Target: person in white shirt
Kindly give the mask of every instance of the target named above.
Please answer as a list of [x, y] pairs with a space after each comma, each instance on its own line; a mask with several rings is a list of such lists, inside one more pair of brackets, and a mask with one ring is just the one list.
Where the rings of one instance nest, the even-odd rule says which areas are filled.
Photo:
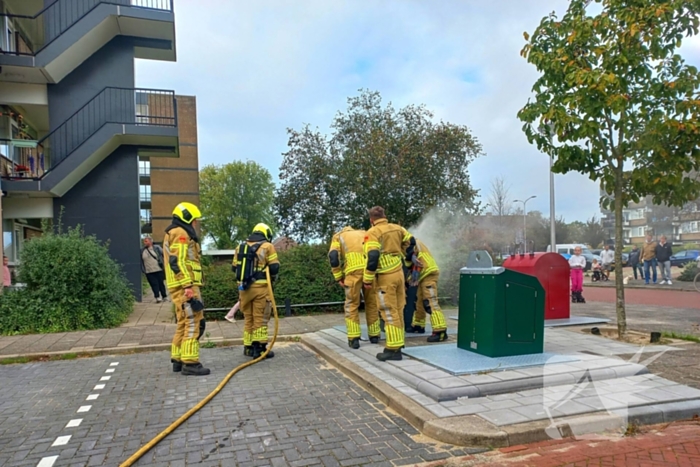
[[614, 251], [610, 250], [609, 245], [605, 245], [603, 250], [600, 254], [603, 270], [606, 272], [610, 272], [612, 268], [612, 264], [614, 261]]
[[585, 303], [585, 299], [582, 295], [583, 285], [583, 271], [586, 266], [586, 258], [581, 255], [582, 251], [581, 247], [576, 247], [574, 250], [574, 254], [569, 259], [569, 263], [571, 270], [571, 283], [572, 303]]

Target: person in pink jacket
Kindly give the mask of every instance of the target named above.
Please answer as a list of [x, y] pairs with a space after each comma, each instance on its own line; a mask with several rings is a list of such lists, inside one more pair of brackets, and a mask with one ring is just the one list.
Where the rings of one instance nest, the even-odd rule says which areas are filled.
[[569, 263], [571, 270], [570, 274], [571, 278], [571, 285], [572, 303], [585, 303], [585, 300], [582, 295], [583, 285], [583, 271], [586, 266], [586, 258], [581, 255], [582, 251], [581, 247], [576, 247], [574, 250], [574, 254], [569, 259]]

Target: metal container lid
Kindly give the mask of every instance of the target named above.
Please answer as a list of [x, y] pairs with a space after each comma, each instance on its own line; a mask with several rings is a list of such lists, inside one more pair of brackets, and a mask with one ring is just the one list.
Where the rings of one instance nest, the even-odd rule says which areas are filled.
[[473, 275], [478, 274], [483, 275], [485, 274], [494, 275], [503, 273], [505, 269], [502, 267], [494, 267], [492, 258], [486, 250], [475, 250], [470, 253], [467, 262], [467, 266], [460, 269], [460, 274], [471, 274]]

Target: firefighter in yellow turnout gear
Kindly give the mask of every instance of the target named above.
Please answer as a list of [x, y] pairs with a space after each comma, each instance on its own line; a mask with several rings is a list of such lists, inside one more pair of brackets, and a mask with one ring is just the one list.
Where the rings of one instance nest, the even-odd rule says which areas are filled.
[[[363, 244], [366, 233], [364, 230], [355, 230], [351, 227], [346, 227], [333, 236], [329, 252], [329, 260], [335, 280], [345, 289], [345, 320], [349, 347], [359, 350], [361, 333], [359, 310], [363, 285], [363, 272], [365, 268], [366, 260]], [[374, 288], [364, 289], [365, 310], [370, 342], [375, 344], [379, 342], [381, 332], [377, 305], [376, 292]]]
[[[427, 338], [427, 342], [441, 342], [447, 340], [447, 326], [445, 318], [438, 301], [437, 285], [439, 277], [439, 269], [428, 248], [420, 240], [416, 240], [414, 252], [412, 256], [407, 255], [406, 262], [407, 267], [412, 268], [410, 280], [412, 285], [418, 285], [418, 292], [416, 308], [412, 321], [413, 332], [424, 332], [426, 323], [426, 313], [430, 315], [430, 320], [433, 334]], [[414, 254], [417, 258], [420, 266], [413, 265], [411, 258]]]
[[207, 375], [211, 372], [199, 362], [199, 340], [204, 330], [203, 306], [199, 287], [203, 284], [202, 271], [200, 261], [201, 248], [195, 227], [201, 213], [195, 205], [184, 202], [177, 205], [173, 212], [173, 222], [166, 230], [163, 246], [166, 281], [176, 312], [177, 326], [171, 347], [171, 359], [174, 372], [180, 372], [184, 375]]
[[[271, 242], [272, 236], [272, 231], [267, 225], [262, 223], [256, 225], [248, 239], [237, 248], [234, 256], [233, 267], [239, 286], [240, 309], [244, 316], [244, 355], [257, 358], [266, 350], [268, 339], [268, 324], [272, 311], [271, 297], [269, 297], [265, 269], [269, 267], [270, 277], [274, 280], [279, 272], [279, 263], [278, 256]], [[274, 358], [274, 353], [270, 351], [266, 358]]]
[[386, 346], [382, 353], [377, 354], [377, 359], [381, 361], [402, 359], [401, 349], [404, 345], [405, 330], [404, 326], [403, 311], [406, 301], [405, 290], [405, 281], [403, 269], [404, 252], [412, 255], [415, 244], [414, 237], [402, 227], [388, 222], [383, 207], [376, 206], [370, 209], [369, 215], [372, 226], [365, 237], [364, 247], [367, 258], [363, 280], [365, 288], [371, 287], [376, 288], [378, 308], [385, 322]]

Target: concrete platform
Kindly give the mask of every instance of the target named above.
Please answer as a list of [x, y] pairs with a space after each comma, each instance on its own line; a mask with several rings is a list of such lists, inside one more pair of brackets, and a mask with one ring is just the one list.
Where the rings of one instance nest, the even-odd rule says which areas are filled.
[[[597, 324], [604, 324], [610, 322], [609, 319], [593, 317], [571, 316], [570, 318], [562, 319], [555, 319], [545, 320], [545, 327], [555, 327], [578, 326]], [[459, 317], [456, 315], [452, 315], [448, 318], [453, 320], [458, 321]]]
[[546, 364], [573, 362], [579, 360], [573, 355], [560, 355], [549, 353], [492, 358], [459, 348], [455, 342], [447, 344], [418, 346], [406, 348], [403, 353], [411, 357], [448, 372], [453, 375], [461, 375], [503, 370], [512, 370], [529, 367], [542, 366]]
[[[646, 424], [667, 422], [700, 414], [700, 391], [650, 374], [644, 364], [664, 352], [682, 350], [671, 346], [636, 346], [559, 328], [545, 329], [545, 351], [569, 356], [576, 361], [549, 363], [529, 368], [488, 370], [477, 374], [458, 376], [405, 355], [401, 362], [378, 362], [374, 355], [382, 349], [382, 345], [363, 344], [359, 350], [348, 349], [345, 335], [334, 328], [304, 336], [304, 342], [395, 409], [426, 434], [441, 441], [460, 444], [485, 444], [496, 446], [536, 441], [573, 433], [579, 435], [610, 430], [624, 431], [629, 423]], [[616, 355], [636, 355], [629, 362]], [[407, 341], [406, 354], [413, 352]]]

